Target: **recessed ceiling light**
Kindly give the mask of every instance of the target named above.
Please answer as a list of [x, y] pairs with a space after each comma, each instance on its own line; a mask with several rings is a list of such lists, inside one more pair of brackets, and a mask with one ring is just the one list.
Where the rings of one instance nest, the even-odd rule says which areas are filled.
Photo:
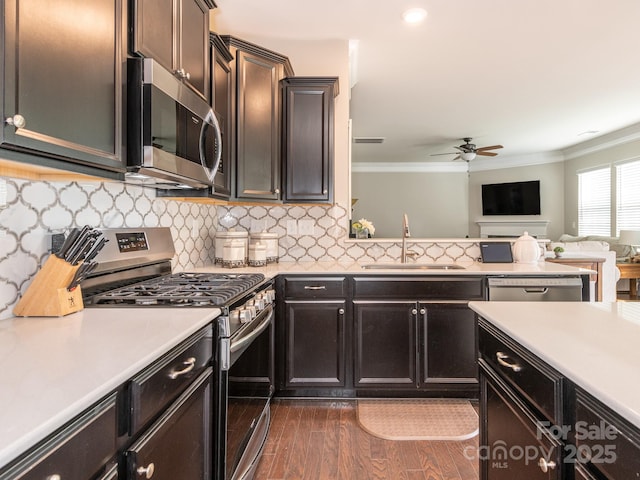
[[405, 11], [402, 15], [404, 21], [410, 24], [417, 24], [422, 22], [426, 18], [427, 14], [426, 10], [422, 8], [412, 8]]

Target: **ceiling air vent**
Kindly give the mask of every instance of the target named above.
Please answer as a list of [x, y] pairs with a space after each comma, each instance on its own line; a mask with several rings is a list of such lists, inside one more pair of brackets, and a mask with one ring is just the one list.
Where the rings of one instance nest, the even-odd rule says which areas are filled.
[[360, 144], [380, 144], [384, 142], [385, 138], [386, 137], [354, 137], [353, 139], [353, 143]]

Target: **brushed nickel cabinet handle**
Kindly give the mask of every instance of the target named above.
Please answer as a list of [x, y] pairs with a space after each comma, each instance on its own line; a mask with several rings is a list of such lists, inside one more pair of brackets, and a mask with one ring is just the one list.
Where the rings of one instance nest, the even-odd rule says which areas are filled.
[[519, 372], [523, 369], [522, 368], [519, 364], [515, 363], [511, 363], [506, 360], [510, 360], [509, 356], [502, 352], [496, 352], [496, 358], [499, 364], [507, 368], [509, 368], [515, 372]]
[[155, 469], [154, 463], [150, 463], [147, 467], [143, 467], [143, 466], [137, 468], [136, 471], [140, 476], [144, 476], [144, 478], [149, 479], [153, 476]]
[[187, 367], [181, 370], [173, 371], [168, 375], [170, 379], [175, 379], [192, 371], [195, 367], [196, 361], [196, 357], [190, 357], [182, 363]]
[[557, 464], [553, 461], [547, 461], [545, 458], [541, 457], [538, 462], [539, 467], [543, 473], [547, 473], [550, 470], [554, 470]]
[[344, 315], [345, 311], [344, 308], [340, 308], [338, 311], [338, 312], [340, 315]]
[[304, 288], [306, 290], [325, 290], [326, 288], [327, 287], [323, 285], [319, 286], [305, 285]]
[[4, 122], [9, 125], [12, 125], [17, 128], [21, 128], [25, 127], [26, 123], [26, 119], [22, 115], [18, 114], [15, 115], [11, 117], [7, 117]]

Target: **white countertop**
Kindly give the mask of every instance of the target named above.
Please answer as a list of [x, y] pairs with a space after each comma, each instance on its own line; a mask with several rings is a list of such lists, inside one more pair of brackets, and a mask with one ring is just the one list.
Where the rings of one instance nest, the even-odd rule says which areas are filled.
[[[461, 269], [364, 269], [364, 265], [374, 263], [390, 264], [398, 262], [384, 261], [363, 260], [358, 262], [354, 261], [285, 262], [272, 263], [262, 267], [254, 267], [224, 268], [219, 265], [212, 265], [195, 269], [199, 271], [216, 272], [257, 273], [264, 273], [268, 279], [280, 274], [352, 274], [375, 275], [399, 274], [408, 275], [536, 275], [580, 274], [596, 273], [592, 270], [542, 261], [532, 264], [508, 263], [455, 262], [465, 268]], [[436, 264], [440, 263], [449, 264], [454, 262], [448, 262], [415, 262], [420, 263]]]
[[65, 317], [47, 318], [14, 318], [0, 321], [0, 369], [1, 373], [0, 402], [0, 467], [92, 405], [156, 359], [220, 315], [220, 310], [215, 308], [188, 308], [174, 309], [134, 308], [87, 308], [82, 311]]
[[471, 308], [519, 343], [640, 429], [640, 340], [640, 302], [588, 303], [564, 302], [469, 302]]

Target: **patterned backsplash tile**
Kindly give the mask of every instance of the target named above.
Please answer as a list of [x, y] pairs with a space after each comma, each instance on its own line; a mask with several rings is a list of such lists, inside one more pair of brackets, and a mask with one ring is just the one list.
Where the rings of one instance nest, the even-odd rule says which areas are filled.
[[[284, 205], [222, 206], [183, 202], [157, 197], [154, 190], [115, 182], [59, 182], [29, 181], [0, 176], [0, 182], [6, 183], [6, 206], [0, 210], [0, 318], [10, 318], [13, 307], [49, 254], [49, 235], [76, 226], [88, 225], [102, 228], [170, 226], [177, 252], [172, 264], [175, 270], [186, 270], [214, 264], [215, 231], [242, 230], [253, 232], [270, 231], [279, 235], [279, 256], [281, 262], [338, 260], [369, 261], [394, 261], [400, 257], [400, 243], [354, 242], [348, 240], [349, 217], [347, 209], [341, 205], [325, 206], [288, 206]], [[411, 248], [430, 261], [472, 260], [479, 256], [479, 246], [473, 243], [410, 242]]]

